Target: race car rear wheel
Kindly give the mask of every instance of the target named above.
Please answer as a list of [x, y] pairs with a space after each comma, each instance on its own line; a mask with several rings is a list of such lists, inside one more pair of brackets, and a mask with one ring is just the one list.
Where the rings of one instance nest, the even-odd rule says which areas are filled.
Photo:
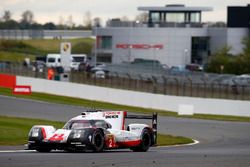
[[92, 137], [93, 151], [95, 152], [99, 152], [103, 151], [104, 145], [104, 135], [100, 129], [96, 129], [93, 133]]
[[130, 149], [133, 150], [135, 152], [146, 152], [149, 148], [151, 145], [151, 137], [150, 133], [148, 129], [144, 129], [141, 136], [141, 142], [139, 146], [133, 147]]

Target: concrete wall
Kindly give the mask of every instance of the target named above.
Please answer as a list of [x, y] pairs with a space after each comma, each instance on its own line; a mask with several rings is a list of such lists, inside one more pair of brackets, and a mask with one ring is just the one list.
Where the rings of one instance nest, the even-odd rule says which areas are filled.
[[238, 54], [243, 52], [242, 51], [244, 46], [242, 43], [243, 39], [247, 37], [248, 35], [249, 29], [245, 28], [228, 28], [228, 33], [227, 42], [228, 46], [231, 46], [232, 48], [230, 52], [230, 53], [234, 54]]
[[227, 45], [227, 28], [209, 28], [208, 31], [208, 35], [210, 38], [210, 49], [212, 54], [213, 54], [218, 50]]
[[148, 108], [151, 108], [178, 112], [181, 105], [182, 106], [192, 106], [194, 113], [207, 114], [225, 115], [244, 116], [250, 116], [250, 101], [225, 100], [202, 98], [194, 98], [188, 97], [170, 96], [162, 95], [147, 93], [138, 92], [108, 88], [79, 84], [63, 82], [32, 78], [24, 77], [17, 76], [17, 85], [32, 85], [32, 91], [66, 96], [75, 97], [106, 102], [118, 104]]

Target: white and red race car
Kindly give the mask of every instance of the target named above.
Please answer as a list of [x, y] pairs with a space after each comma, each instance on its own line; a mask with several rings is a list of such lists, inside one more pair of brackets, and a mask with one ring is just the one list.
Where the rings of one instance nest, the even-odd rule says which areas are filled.
[[[28, 142], [28, 150], [36, 150], [40, 152], [48, 152], [52, 150], [79, 151], [91, 150], [95, 152], [100, 152], [104, 150], [112, 149], [129, 148], [134, 151], [139, 151], [144, 152], [148, 150], [150, 146], [156, 145], [157, 135], [157, 113], [152, 114], [152, 116], [140, 115], [129, 115], [124, 111], [105, 111], [96, 110], [92, 111], [88, 111], [84, 112], [80, 115], [71, 119], [66, 123], [62, 129], [56, 129], [52, 126], [42, 125], [36, 125], [32, 127], [29, 133]], [[144, 124], [129, 124], [125, 131], [125, 119], [152, 119], [152, 126]]]

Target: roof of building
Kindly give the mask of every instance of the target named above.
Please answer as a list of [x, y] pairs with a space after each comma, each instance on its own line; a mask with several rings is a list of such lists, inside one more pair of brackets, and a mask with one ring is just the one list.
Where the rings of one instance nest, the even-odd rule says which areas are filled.
[[147, 7], [138, 7], [138, 10], [143, 11], [153, 11], [170, 12], [196, 12], [207, 11], [211, 11], [214, 9], [211, 7], [187, 7], [184, 5], [176, 4], [172, 4], [174, 5], [167, 5], [163, 7], [152, 7], [154, 6], [150, 7], [151, 6]]

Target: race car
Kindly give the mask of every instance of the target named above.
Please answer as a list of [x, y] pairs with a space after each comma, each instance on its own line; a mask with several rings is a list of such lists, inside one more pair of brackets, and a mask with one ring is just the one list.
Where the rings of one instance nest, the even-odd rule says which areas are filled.
[[[32, 127], [29, 133], [28, 138], [28, 150], [36, 150], [39, 152], [49, 152], [52, 150], [63, 150], [73, 152], [85, 151], [102, 152], [103, 150], [116, 149], [128, 148], [134, 151], [139, 152], [144, 152], [148, 151], [149, 147], [156, 145], [157, 135], [157, 113], [153, 113], [152, 115], [127, 115], [127, 112], [123, 111], [109, 111], [94, 110], [83, 112], [82, 114], [71, 119], [66, 123], [62, 129], [57, 129], [53, 126], [41, 125], [36, 125]], [[140, 124], [136, 123], [130, 124], [125, 128], [125, 119], [152, 119], [152, 126], [145, 124]]]

